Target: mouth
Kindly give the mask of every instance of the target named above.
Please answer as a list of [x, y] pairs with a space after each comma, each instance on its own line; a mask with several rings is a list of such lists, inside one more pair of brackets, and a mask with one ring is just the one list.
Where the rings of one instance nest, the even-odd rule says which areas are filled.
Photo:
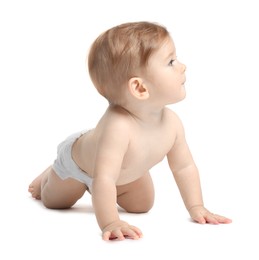
[[186, 77], [182, 83], [182, 85], [185, 85], [186, 79]]

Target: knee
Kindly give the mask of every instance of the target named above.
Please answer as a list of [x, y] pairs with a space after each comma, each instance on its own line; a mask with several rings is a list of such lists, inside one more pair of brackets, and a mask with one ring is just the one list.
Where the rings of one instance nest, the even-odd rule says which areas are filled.
[[44, 206], [49, 209], [67, 209], [71, 208], [74, 204], [75, 203], [67, 202], [63, 201], [63, 202], [52, 200], [54, 199], [49, 199], [42, 197], [41, 199]]
[[145, 213], [149, 212], [152, 207], [139, 207], [138, 206], [134, 207], [124, 208], [128, 213]]
[[151, 202], [144, 202], [146, 203], [140, 202], [133, 203], [131, 204], [132, 203], [125, 205], [123, 205], [122, 208], [129, 213], [146, 213], [150, 211], [153, 206], [153, 201], [149, 201]]
[[68, 209], [72, 207], [74, 205], [60, 205], [60, 204], [58, 205], [53, 203], [49, 203], [43, 202], [43, 204], [46, 208], [51, 209]]
[[145, 207], [147, 208], [143, 207], [142, 208], [140, 207], [134, 207], [136, 208], [132, 207], [134, 208], [125, 208], [126, 212], [130, 213], [134, 213], [138, 214], [145, 213], [149, 212], [152, 207], [149, 208]]

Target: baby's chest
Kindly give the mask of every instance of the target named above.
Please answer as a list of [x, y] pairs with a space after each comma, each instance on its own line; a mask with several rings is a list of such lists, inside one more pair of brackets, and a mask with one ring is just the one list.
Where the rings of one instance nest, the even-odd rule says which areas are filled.
[[149, 169], [164, 159], [164, 158], [173, 146], [174, 140], [173, 136], [169, 137], [169, 136], [158, 135], [156, 136], [147, 136], [140, 138], [136, 138], [134, 141], [130, 143], [128, 151], [125, 156], [124, 164], [125, 166], [134, 165], [138, 167], [143, 167]]

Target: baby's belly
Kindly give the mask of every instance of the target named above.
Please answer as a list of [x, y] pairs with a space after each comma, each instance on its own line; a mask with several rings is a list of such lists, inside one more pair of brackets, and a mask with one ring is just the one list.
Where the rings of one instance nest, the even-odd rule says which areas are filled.
[[123, 185], [134, 181], [140, 178], [145, 174], [150, 171], [150, 169], [163, 160], [164, 156], [160, 156], [162, 157], [157, 157], [156, 160], [152, 160], [132, 161], [129, 162], [129, 165], [123, 165], [122, 167], [120, 176], [117, 182], [117, 185]]
[[119, 178], [116, 183], [116, 185], [124, 185], [132, 182], [140, 178], [149, 171], [141, 171], [137, 170], [139, 171], [122, 171]]

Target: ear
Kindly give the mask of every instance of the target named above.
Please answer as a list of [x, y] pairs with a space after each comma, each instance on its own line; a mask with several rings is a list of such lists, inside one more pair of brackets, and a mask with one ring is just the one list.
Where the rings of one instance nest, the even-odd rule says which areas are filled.
[[146, 85], [144, 84], [142, 79], [138, 77], [132, 77], [134, 78], [130, 78], [128, 82], [128, 87], [130, 92], [134, 97], [138, 99], [145, 100], [149, 98], [149, 93]]

